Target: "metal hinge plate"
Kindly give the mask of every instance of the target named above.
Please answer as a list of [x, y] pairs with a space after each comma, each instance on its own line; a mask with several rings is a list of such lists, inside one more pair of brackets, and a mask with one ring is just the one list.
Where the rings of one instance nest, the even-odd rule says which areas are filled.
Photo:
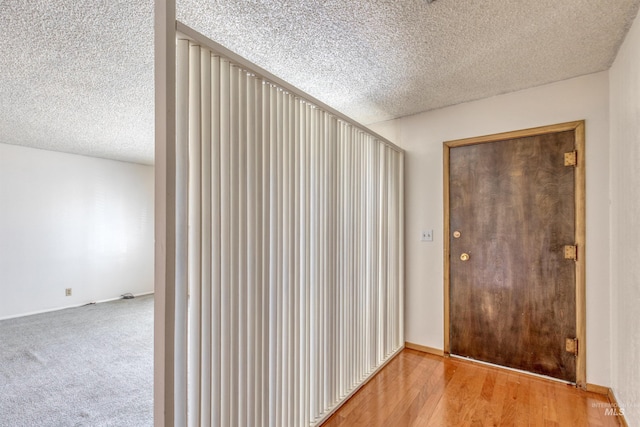
[[566, 352], [573, 354], [575, 356], [579, 355], [578, 354], [578, 339], [576, 338], [566, 338], [565, 342], [565, 346]]
[[572, 151], [570, 152], [564, 153], [564, 166], [571, 166], [575, 167], [577, 164], [577, 151]]
[[569, 259], [577, 261], [577, 254], [578, 250], [576, 245], [565, 245], [564, 248], [564, 257], [565, 259]]

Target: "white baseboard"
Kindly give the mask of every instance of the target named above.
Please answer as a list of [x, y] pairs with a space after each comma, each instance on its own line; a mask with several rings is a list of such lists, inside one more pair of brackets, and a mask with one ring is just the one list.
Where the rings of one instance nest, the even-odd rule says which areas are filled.
[[[95, 301], [90, 301], [79, 304], [76, 304], [67, 306], [48, 309], [30, 312], [2, 317], [0, 317], [0, 321], [10, 319], [23, 317], [51, 312], [63, 310], [65, 309], [81, 307], [90, 304], [103, 303], [117, 300], [122, 299], [122, 295], [117, 297]], [[135, 297], [154, 294], [154, 291], [148, 291], [150, 292], [145, 292], [134, 294]]]

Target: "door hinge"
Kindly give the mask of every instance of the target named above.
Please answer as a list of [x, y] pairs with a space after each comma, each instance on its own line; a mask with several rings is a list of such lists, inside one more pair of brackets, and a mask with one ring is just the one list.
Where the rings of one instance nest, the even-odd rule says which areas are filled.
[[578, 353], [578, 339], [576, 338], [566, 338], [565, 342], [565, 346], [566, 352], [570, 353], [577, 357]]
[[573, 167], [577, 166], [577, 151], [572, 151], [570, 152], [564, 153], [564, 166], [573, 166]]
[[577, 245], [565, 245], [564, 248], [564, 258], [566, 259], [570, 259], [576, 261], [577, 261], [577, 256], [578, 250]]

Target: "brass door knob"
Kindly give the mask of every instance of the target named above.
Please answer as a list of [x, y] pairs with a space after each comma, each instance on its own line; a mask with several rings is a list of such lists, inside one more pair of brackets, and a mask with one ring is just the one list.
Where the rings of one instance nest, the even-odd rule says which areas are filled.
[[460, 260], [465, 261], [469, 260], [469, 254], [465, 253], [462, 253], [460, 256]]
[[456, 239], [461, 237], [461, 232], [457, 230], [453, 232], [453, 237], [456, 238]]

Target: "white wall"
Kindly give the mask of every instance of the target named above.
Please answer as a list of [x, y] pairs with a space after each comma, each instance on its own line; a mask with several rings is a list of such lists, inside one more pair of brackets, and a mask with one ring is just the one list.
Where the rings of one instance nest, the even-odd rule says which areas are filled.
[[640, 196], [638, 192], [640, 185], [640, 18], [637, 17], [610, 71], [611, 185], [612, 206], [611, 213], [611, 233], [612, 333], [612, 383], [615, 394], [621, 406], [626, 406], [625, 413], [629, 425], [640, 425]]
[[[0, 319], [13, 316], [71, 306], [118, 297], [124, 292], [141, 293], [153, 291], [153, 167], [10, 145], [0, 144]], [[66, 297], [64, 288], [73, 288], [73, 296]]]
[[[586, 119], [587, 232], [587, 382], [610, 386], [609, 321], [609, 177], [608, 74], [603, 72], [469, 103], [462, 104], [395, 120], [371, 125], [371, 128], [406, 150], [406, 302], [406, 341], [439, 349], [443, 349], [443, 147], [443, 141], [490, 134], [583, 119]], [[434, 229], [434, 242], [420, 242], [420, 230]]]

